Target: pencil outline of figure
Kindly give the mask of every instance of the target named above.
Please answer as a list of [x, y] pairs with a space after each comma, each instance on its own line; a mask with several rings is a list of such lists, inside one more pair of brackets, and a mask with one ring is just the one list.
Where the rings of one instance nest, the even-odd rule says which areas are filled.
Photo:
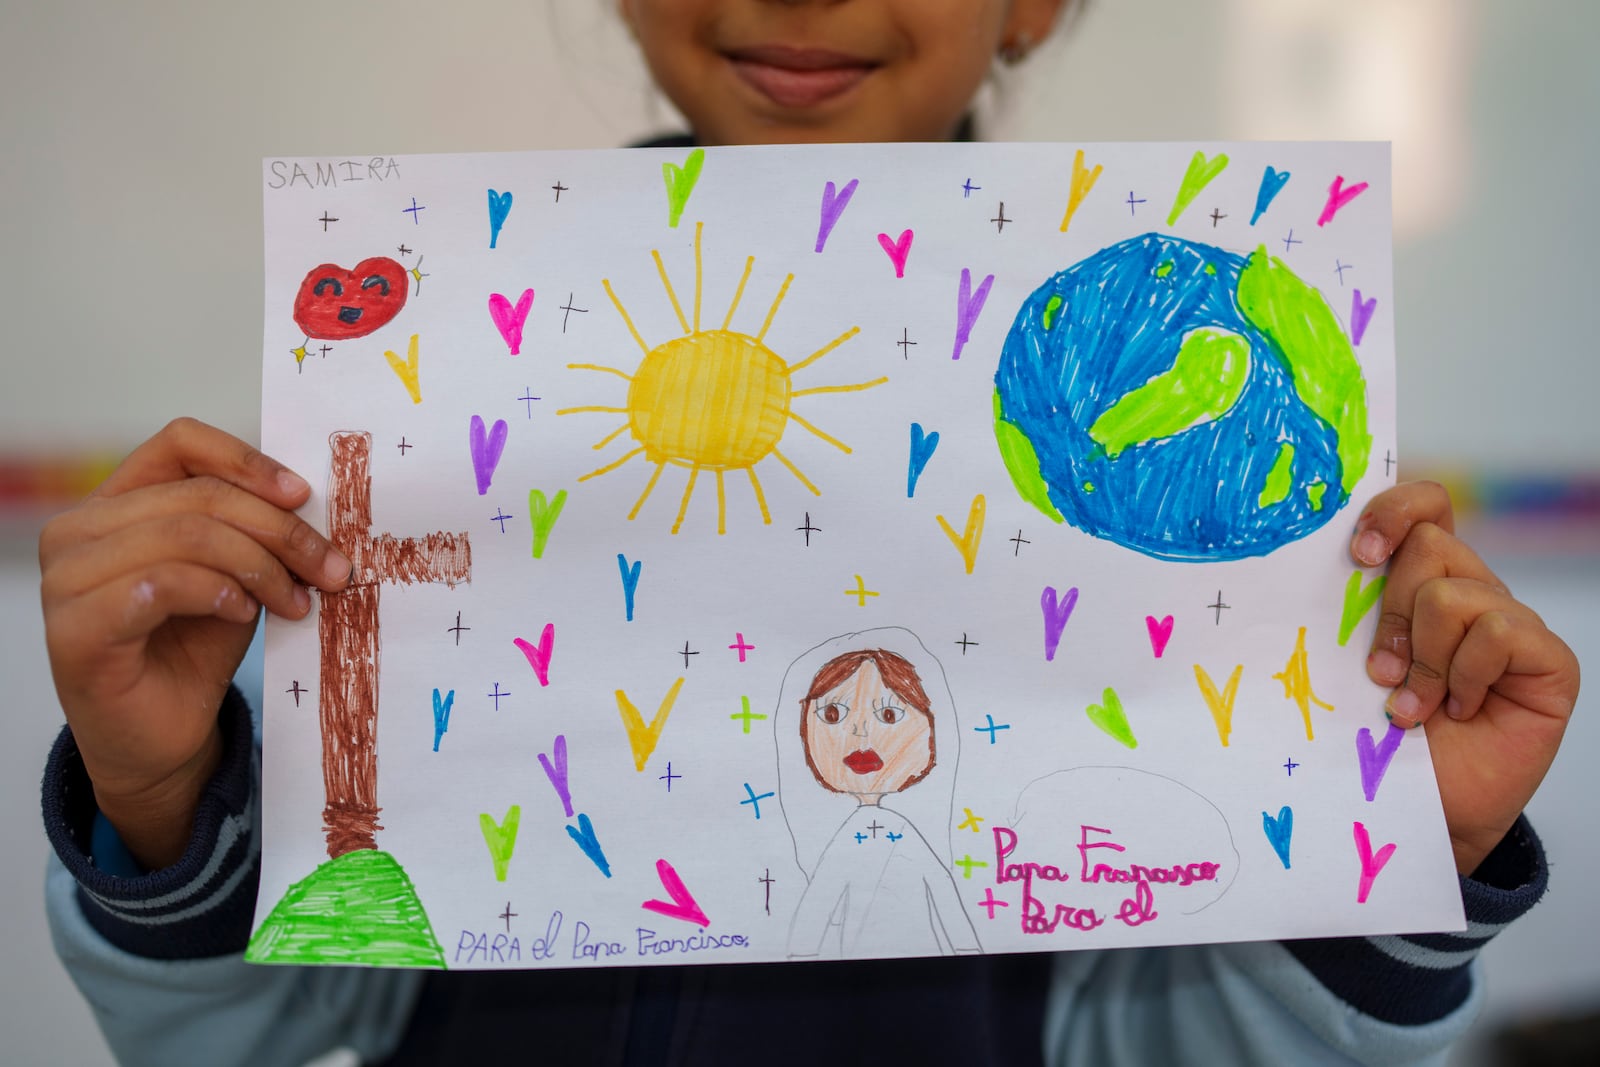
[[[960, 733], [943, 668], [911, 630], [887, 627], [833, 637], [798, 657], [785, 674], [773, 726], [778, 753], [779, 801], [806, 884], [790, 922], [787, 955], [791, 958], [866, 958], [977, 953], [983, 950], [950, 871], [949, 834]], [[921, 827], [940, 827], [931, 838]]]

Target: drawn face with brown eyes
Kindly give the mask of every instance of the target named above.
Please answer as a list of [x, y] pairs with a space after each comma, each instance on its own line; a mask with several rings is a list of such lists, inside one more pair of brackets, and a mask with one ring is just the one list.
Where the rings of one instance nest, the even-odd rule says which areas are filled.
[[902, 657], [883, 650], [864, 650], [838, 656], [820, 668], [803, 700], [800, 731], [808, 765], [820, 784], [831, 791], [855, 795], [863, 804], [877, 804], [885, 794], [898, 792], [923, 779], [936, 763], [935, 730], [931, 707], [914, 667]]
[[310, 338], [341, 340], [366, 336], [391, 321], [405, 304], [408, 294], [408, 272], [399, 262], [385, 257], [374, 257], [362, 261], [350, 270], [330, 263], [317, 266], [304, 277], [294, 302], [293, 313], [296, 323]]

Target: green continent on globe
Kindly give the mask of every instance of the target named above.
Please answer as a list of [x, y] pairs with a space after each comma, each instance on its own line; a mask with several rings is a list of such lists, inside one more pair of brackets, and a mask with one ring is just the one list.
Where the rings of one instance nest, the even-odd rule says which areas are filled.
[[1219, 418], [1233, 406], [1243, 388], [1249, 367], [1249, 343], [1242, 336], [1225, 330], [1205, 328], [1192, 331], [1183, 340], [1171, 369], [1124, 395], [1096, 419], [1088, 433], [1113, 459], [1131, 445], [1155, 438], [1172, 436], [1200, 422]]
[[1296, 277], [1281, 261], [1269, 256], [1264, 245], [1249, 257], [1238, 283], [1238, 299], [1241, 312], [1276, 345], [1290, 365], [1296, 392], [1310, 410], [1336, 430], [1344, 493], [1348, 496], [1365, 472], [1372, 440], [1367, 430], [1365, 382], [1353, 348], [1322, 295]]

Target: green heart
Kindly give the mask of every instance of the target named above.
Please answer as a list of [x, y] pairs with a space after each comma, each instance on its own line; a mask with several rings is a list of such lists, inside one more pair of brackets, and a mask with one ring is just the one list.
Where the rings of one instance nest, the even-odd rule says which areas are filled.
[[1362, 619], [1381, 598], [1386, 584], [1386, 577], [1381, 575], [1363, 587], [1362, 574], [1359, 570], [1352, 573], [1346, 585], [1337, 642], [1341, 647], [1345, 646]]
[[1203, 152], [1197, 151], [1192, 158], [1180, 185], [1171, 211], [1167, 219], [1167, 226], [1174, 225], [1180, 215], [1204, 187], [1226, 168], [1230, 157], [1220, 152], [1213, 160], [1207, 161]]
[[480, 828], [494, 864], [496, 881], [506, 881], [508, 867], [516, 842], [520, 821], [520, 805], [511, 805], [502, 823], [497, 823], [490, 814], [480, 812]]
[[676, 228], [684, 208], [699, 178], [705, 155], [703, 149], [694, 149], [686, 159], [682, 167], [669, 163], [663, 163], [663, 172], [669, 205], [669, 227]]
[[549, 502], [541, 490], [533, 488], [529, 495], [529, 513], [532, 530], [532, 558], [541, 558], [549, 535], [559, 517], [564, 506], [567, 494], [565, 490], [559, 490]]
[[1109, 736], [1130, 749], [1136, 748], [1138, 743], [1128, 722], [1120, 700], [1114, 689], [1107, 687], [1103, 694], [1103, 704], [1090, 704], [1085, 710], [1090, 721]]

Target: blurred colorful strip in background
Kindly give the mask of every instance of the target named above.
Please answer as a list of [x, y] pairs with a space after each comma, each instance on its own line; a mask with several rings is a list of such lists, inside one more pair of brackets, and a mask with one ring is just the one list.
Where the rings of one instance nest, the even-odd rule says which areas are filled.
[[[1424, 470], [1403, 475], [1435, 480], [1448, 487], [1454, 501], [1458, 532], [1483, 554], [1500, 555], [1600, 556], [1600, 472], [1510, 475]], [[77, 504], [109, 475], [123, 457], [108, 451], [71, 454], [37, 455], [0, 455], [0, 533], [8, 537], [31, 537], [47, 518]]]
[[8, 535], [25, 536], [51, 516], [69, 508], [83, 499], [111, 473], [123, 457], [110, 452], [45, 455], [0, 455], [0, 531]]

